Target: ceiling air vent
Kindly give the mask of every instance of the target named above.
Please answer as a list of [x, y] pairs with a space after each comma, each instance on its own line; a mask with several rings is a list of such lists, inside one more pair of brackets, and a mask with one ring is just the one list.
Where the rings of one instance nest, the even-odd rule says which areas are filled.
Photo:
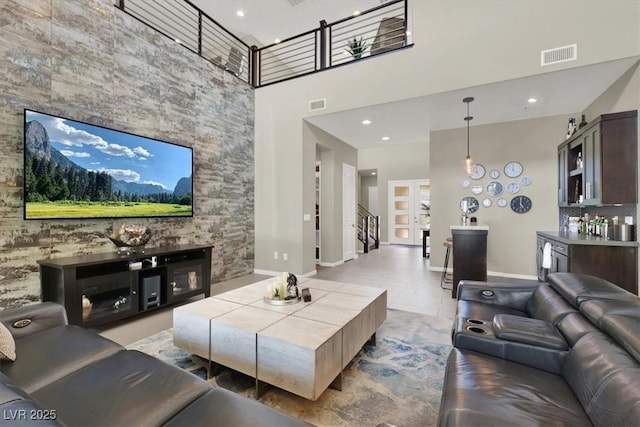
[[326, 99], [321, 99], [317, 100], [311, 101], [309, 103], [309, 111], [315, 111], [322, 110], [326, 108]]
[[577, 44], [573, 44], [566, 46], [545, 50], [541, 52], [541, 66], [545, 66], [564, 62], [576, 60], [577, 58]]

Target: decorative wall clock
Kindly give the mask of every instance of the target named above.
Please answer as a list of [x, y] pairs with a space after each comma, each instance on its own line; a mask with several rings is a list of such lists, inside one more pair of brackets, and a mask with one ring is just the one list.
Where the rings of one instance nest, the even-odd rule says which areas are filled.
[[513, 161], [511, 161], [506, 164], [504, 168], [504, 172], [507, 177], [513, 178], [517, 177], [522, 174], [523, 170], [523, 166], [519, 162]]
[[487, 184], [486, 189], [487, 193], [491, 195], [492, 196], [496, 196], [500, 195], [503, 191], [503, 186], [500, 182], [496, 181], [492, 181]]
[[525, 213], [531, 210], [532, 206], [532, 200], [528, 197], [523, 195], [519, 195], [514, 197], [511, 201], [510, 206], [513, 211], [517, 213]]
[[492, 204], [492, 200], [488, 198], [486, 198], [482, 200], [482, 206], [486, 208], [489, 208]]
[[507, 189], [509, 193], [514, 194], [518, 192], [520, 188], [519, 184], [513, 182], [508, 184]]
[[500, 175], [500, 171], [494, 169], [490, 171], [489, 175], [491, 179], [497, 179]]
[[521, 178], [521, 184], [525, 186], [526, 186], [530, 185], [532, 181], [530, 177], [526, 176], [525, 176]]
[[469, 175], [472, 179], [477, 180], [483, 178], [486, 172], [485, 167], [480, 164], [474, 164], [471, 172]]
[[499, 198], [497, 201], [497, 206], [500, 207], [506, 207], [508, 203], [507, 199], [503, 198]]
[[479, 207], [479, 203], [477, 199], [475, 197], [467, 196], [462, 199], [460, 203], [460, 208], [462, 212], [465, 212], [465, 207], [466, 209], [466, 213], [473, 213], [477, 211]]

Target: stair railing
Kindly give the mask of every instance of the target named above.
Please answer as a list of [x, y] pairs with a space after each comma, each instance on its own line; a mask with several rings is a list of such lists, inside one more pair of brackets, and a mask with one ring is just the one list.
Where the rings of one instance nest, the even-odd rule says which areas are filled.
[[358, 205], [358, 240], [362, 242], [364, 247], [364, 253], [368, 253], [371, 248], [378, 249], [379, 245], [380, 228], [379, 223], [380, 221], [379, 216], [374, 215], [370, 212], [360, 205]]

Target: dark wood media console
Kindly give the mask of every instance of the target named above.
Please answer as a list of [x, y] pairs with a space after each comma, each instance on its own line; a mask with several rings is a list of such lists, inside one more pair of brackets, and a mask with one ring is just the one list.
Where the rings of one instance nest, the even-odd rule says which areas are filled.
[[[176, 303], [199, 294], [210, 295], [212, 245], [185, 245], [180, 246], [152, 248], [146, 249], [144, 253], [124, 255], [113, 252], [74, 257], [39, 260], [42, 301], [53, 301], [64, 305], [67, 311], [69, 323], [86, 327], [94, 327]], [[154, 256], [156, 261], [153, 265]]]

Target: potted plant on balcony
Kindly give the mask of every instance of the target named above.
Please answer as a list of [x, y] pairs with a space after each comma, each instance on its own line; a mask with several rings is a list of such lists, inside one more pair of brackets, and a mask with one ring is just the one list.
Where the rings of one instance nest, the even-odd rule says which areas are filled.
[[359, 40], [354, 37], [352, 40], [348, 41], [347, 47], [345, 50], [355, 59], [359, 59], [365, 53], [369, 46], [368, 47], [366, 40], [365, 42], [361, 36]]

